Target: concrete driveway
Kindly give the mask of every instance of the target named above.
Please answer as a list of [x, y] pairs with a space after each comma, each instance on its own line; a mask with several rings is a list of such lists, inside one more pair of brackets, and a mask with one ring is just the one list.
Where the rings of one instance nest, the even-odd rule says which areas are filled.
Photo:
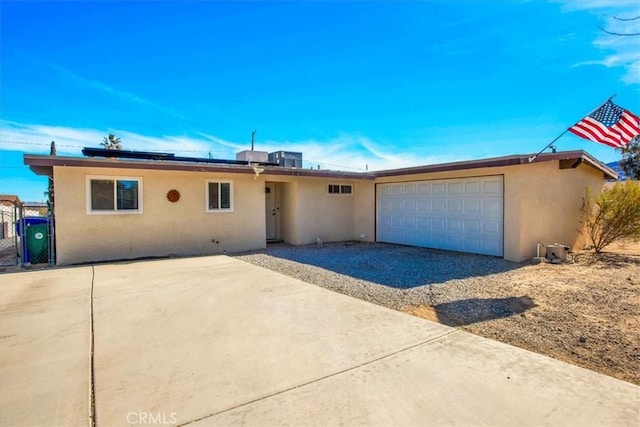
[[98, 426], [139, 425], [375, 425], [636, 425], [640, 424], [640, 387], [533, 353], [332, 292], [226, 256], [123, 263], [0, 275], [0, 425], [89, 425], [93, 419]]

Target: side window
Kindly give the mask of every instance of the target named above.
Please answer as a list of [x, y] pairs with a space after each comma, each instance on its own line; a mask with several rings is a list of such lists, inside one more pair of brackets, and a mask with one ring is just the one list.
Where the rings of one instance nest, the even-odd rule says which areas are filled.
[[211, 180], [207, 182], [207, 212], [233, 212], [233, 190], [231, 181], [217, 181]]
[[332, 195], [336, 194], [351, 195], [352, 193], [352, 185], [348, 184], [328, 184], [327, 190], [328, 194]]
[[352, 186], [350, 185], [341, 185], [340, 188], [340, 193], [343, 194], [351, 194], [352, 192]]
[[92, 214], [113, 214], [142, 213], [142, 178], [107, 177], [89, 176], [87, 179], [87, 213]]
[[340, 186], [338, 185], [329, 184], [328, 187], [328, 193], [331, 194], [340, 194]]

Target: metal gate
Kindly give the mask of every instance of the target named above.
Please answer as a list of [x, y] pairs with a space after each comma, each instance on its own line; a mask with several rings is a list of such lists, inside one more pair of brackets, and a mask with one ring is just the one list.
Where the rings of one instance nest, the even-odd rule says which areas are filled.
[[18, 199], [3, 198], [0, 202], [0, 266], [25, 266], [46, 264], [55, 265], [54, 222], [52, 211], [47, 204], [25, 203], [20, 203]]
[[10, 266], [19, 264], [18, 249], [19, 242], [16, 230], [16, 225], [19, 221], [20, 215], [19, 201], [15, 198], [3, 198], [0, 202], [0, 266]]

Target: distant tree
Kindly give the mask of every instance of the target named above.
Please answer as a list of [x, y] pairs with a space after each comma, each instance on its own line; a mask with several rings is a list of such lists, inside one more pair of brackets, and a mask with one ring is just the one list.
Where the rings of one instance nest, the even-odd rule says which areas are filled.
[[622, 155], [622, 158], [619, 162], [620, 168], [625, 172], [629, 179], [640, 180], [640, 134], [634, 138], [625, 146], [619, 149]]
[[595, 251], [599, 253], [607, 246], [617, 240], [627, 238], [640, 239], [640, 183], [635, 181], [627, 181], [623, 183], [616, 183], [612, 188], [604, 190], [598, 197], [594, 197], [591, 190], [587, 187], [582, 207], [583, 218], [586, 231]]
[[110, 150], [122, 150], [121, 139], [117, 137], [113, 134], [111, 133], [110, 132], [108, 136], [103, 138], [103, 141], [100, 145], [104, 148]]

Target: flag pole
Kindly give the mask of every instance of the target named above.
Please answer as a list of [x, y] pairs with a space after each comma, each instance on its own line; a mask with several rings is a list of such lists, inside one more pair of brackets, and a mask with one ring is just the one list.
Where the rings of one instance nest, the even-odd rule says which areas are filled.
[[[554, 139], [534, 156], [528, 158], [529, 163], [533, 162], [537, 157], [554, 144], [554, 143], [568, 132], [570, 128], [574, 126], [574, 125], [570, 126]], [[615, 92], [614, 94], [605, 101], [582, 117], [588, 116], [599, 109], [608, 102], [616, 96]], [[579, 121], [575, 123], [579, 123]]]

